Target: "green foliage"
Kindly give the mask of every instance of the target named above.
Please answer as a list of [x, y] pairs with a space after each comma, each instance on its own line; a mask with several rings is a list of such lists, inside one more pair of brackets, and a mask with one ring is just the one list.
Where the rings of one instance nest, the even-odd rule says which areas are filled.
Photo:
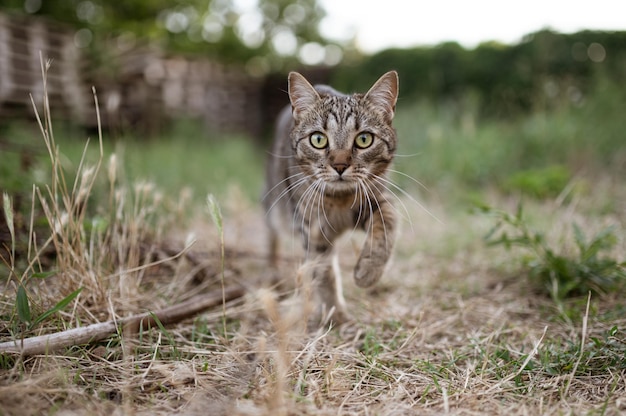
[[26, 325], [29, 330], [36, 327], [36, 326], [45, 321], [51, 316], [67, 307], [81, 292], [83, 288], [80, 288], [65, 297], [51, 308], [38, 315], [35, 319], [32, 319], [32, 314], [29, 299], [24, 285], [20, 284], [17, 289], [15, 306], [16, 306], [18, 317], [22, 324]]
[[[513, 118], [537, 109], [551, 108], [566, 102], [580, 102], [593, 88], [596, 76], [600, 73], [619, 86], [625, 82], [623, 67], [626, 60], [626, 32], [609, 32], [583, 31], [572, 34], [559, 34], [547, 29], [527, 35], [519, 44], [505, 45], [492, 42], [482, 44], [472, 50], [468, 50], [453, 42], [444, 43], [433, 47], [418, 47], [410, 49], [388, 49], [371, 56], [356, 60], [337, 69], [333, 76], [333, 83], [337, 88], [349, 91], [359, 91], [366, 88], [372, 78], [392, 68], [398, 70], [401, 82], [400, 102], [409, 99], [427, 99], [437, 103], [459, 100], [468, 93], [478, 94], [479, 115], [494, 118]], [[592, 44], [604, 51], [605, 57], [591, 56], [588, 48]]]
[[[174, 359], [179, 360], [181, 357], [176, 343], [172, 335], [165, 327], [160, 320], [155, 314], [151, 312], [150, 314], [157, 326], [159, 330], [167, 339], [172, 348], [172, 355]], [[158, 351], [162, 353], [162, 348]]]
[[[577, 105], [566, 103], [557, 108], [546, 108], [518, 118], [506, 120], [483, 119], [479, 117], [479, 99], [472, 93], [457, 101], [437, 104], [424, 100], [400, 100], [394, 122], [399, 138], [398, 156], [395, 160], [396, 169], [417, 179], [429, 188], [446, 192], [496, 185], [506, 192], [521, 191], [542, 198], [561, 192], [571, 177], [584, 173], [593, 174], [601, 172], [616, 174], [623, 172], [626, 149], [623, 145], [623, 133], [626, 129], [626, 119], [620, 112], [626, 99], [626, 90], [604, 77], [599, 77], [584, 101]], [[399, 183], [411, 185], [399, 176]]]
[[[143, 181], [157, 184], [158, 188], [175, 200], [183, 189], [188, 189], [198, 202], [204, 203], [207, 194], [213, 194], [220, 200], [236, 186], [249, 200], [257, 200], [261, 194], [263, 175], [261, 174], [265, 160], [263, 153], [246, 137], [226, 134], [222, 135], [208, 134], [199, 122], [179, 121], [168, 131], [147, 141], [134, 134], [128, 134], [113, 141], [109, 138], [104, 139], [104, 152], [107, 159], [114, 153], [120, 170], [120, 180], [130, 185]], [[78, 142], [72, 137], [61, 137], [57, 139], [64, 160], [79, 160], [83, 149], [83, 144]], [[90, 148], [85, 163], [93, 162], [98, 156], [96, 149]], [[104, 189], [95, 188], [93, 197]], [[71, 176], [72, 166], [68, 166], [67, 176]], [[96, 217], [96, 222], [90, 225], [100, 227]]]
[[24, 324], [30, 324], [31, 320], [31, 314], [29, 302], [24, 286], [20, 284], [17, 291], [15, 304], [20, 321]]
[[570, 181], [571, 175], [568, 169], [561, 165], [553, 165], [545, 168], [530, 169], [521, 171], [515, 173], [505, 180], [502, 186], [503, 190], [507, 192], [517, 192], [539, 198], [543, 198], [554, 197], [561, 193]]
[[81, 1], [77, 0], [31, 2], [30, 7], [25, 7], [24, 0], [5, 0], [3, 7], [14, 12], [24, 12], [47, 17], [86, 31], [94, 38], [90, 43], [90, 52], [97, 63], [97, 67], [110, 65], [110, 54], [115, 44], [120, 51], [130, 45], [150, 41], [171, 52], [211, 55], [223, 61], [245, 63], [254, 58], [264, 57], [268, 66], [276, 67], [288, 62], [293, 64], [293, 57], [286, 57], [278, 53], [272, 46], [273, 37], [278, 30], [290, 34], [299, 47], [308, 42], [328, 43], [319, 32], [318, 26], [325, 13], [315, 0], [300, 0], [296, 2], [280, 0], [261, 0], [253, 7], [230, 0], [128, 0], [121, 2], [102, 0]]
[[2, 198], [3, 200], [3, 208], [6, 224], [11, 238], [12, 256], [14, 258], [15, 235], [14, 218], [14, 213], [11, 199], [7, 192], [3, 192]]
[[550, 247], [542, 233], [531, 229], [523, 213], [522, 205], [520, 204], [516, 213], [512, 214], [485, 206], [480, 208], [483, 213], [494, 217], [496, 223], [484, 238], [489, 246], [503, 246], [507, 249], [517, 246], [524, 248], [529, 254], [523, 261], [528, 270], [531, 280], [537, 283], [556, 300], [561, 300], [566, 297], [584, 294], [590, 291], [597, 293], [613, 292], [622, 289], [626, 281], [626, 263], [618, 261], [604, 254], [616, 244], [616, 238], [613, 227], [607, 228], [588, 239], [578, 225], [573, 224], [577, 255], [562, 254]]
[[368, 358], [372, 359], [384, 352], [384, 347], [381, 343], [380, 338], [375, 329], [371, 329], [366, 332], [360, 351]]
[[21, 191], [28, 188], [30, 184], [28, 176], [24, 174], [22, 167], [20, 165], [20, 156], [16, 151], [15, 153], [3, 150], [4, 155], [0, 159], [0, 190], [13, 194], [14, 192]]
[[[580, 342], [567, 341], [565, 346], [555, 342], [551, 342], [541, 348], [537, 358], [542, 368], [550, 375], [559, 375], [570, 374], [574, 369], [577, 376], [599, 375], [609, 371], [626, 369], [626, 345], [623, 341], [625, 335], [614, 325], [603, 333], [601, 337], [591, 337], [583, 347]], [[574, 365], [579, 361], [578, 367]]]
[[45, 311], [35, 318], [30, 326], [32, 328], [43, 322], [51, 316], [56, 313], [64, 309], [81, 293], [82, 289], [83, 288], [79, 288], [68, 295], [58, 302], [51, 308]]
[[51, 316], [67, 307], [81, 292], [83, 288], [80, 288], [71, 293], [58, 302], [51, 308], [44, 311], [33, 319], [33, 314], [27, 288], [29, 281], [33, 278], [40, 279], [44, 279], [57, 273], [55, 272], [31, 272], [30, 274], [24, 273], [18, 275], [15, 264], [15, 238], [14, 213], [10, 197], [7, 193], [3, 193], [3, 209], [6, 222], [8, 228], [11, 236], [11, 258], [2, 260], [10, 262], [8, 265], [11, 271], [9, 278], [14, 277], [16, 281], [17, 288], [15, 302], [15, 309], [20, 323], [30, 330], [46, 320]]

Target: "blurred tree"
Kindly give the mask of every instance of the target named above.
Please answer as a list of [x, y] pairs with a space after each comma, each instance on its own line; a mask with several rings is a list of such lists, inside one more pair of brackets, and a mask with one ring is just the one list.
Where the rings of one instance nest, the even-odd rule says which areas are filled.
[[401, 99], [424, 98], [437, 102], [450, 102], [461, 101], [469, 94], [480, 115], [492, 117], [515, 117], [527, 111], [556, 107], [566, 104], [580, 105], [589, 91], [598, 83], [598, 79], [605, 79], [617, 85], [626, 85], [626, 32], [610, 32], [586, 31], [570, 34], [562, 34], [549, 30], [543, 30], [527, 35], [519, 44], [507, 45], [491, 42], [484, 43], [469, 51], [453, 41], [430, 47], [418, 47], [407, 49], [390, 49], [346, 63], [333, 71], [332, 84], [341, 90], [358, 91], [368, 86], [379, 74], [392, 68], [399, 71], [401, 82]]
[[135, 41], [145, 39], [158, 44], [167, 51], [200, 54], [214, 56], [223, 61], [248, 64], [258, 71], [278, 69], [298, 58], [302, 62], [313, 64], [328, 62], [328, 54], [337, 54], [337, 44], [328, 49], [328, 42], [319, 34], [318, 26], [325, 13], [315, 0], [127, 0], [116, 2], [105, 0], [4, 0], [2, 7], [13, 11], [43, 16], [74, 26], [77, 30], [77, 44], [94, 48], [97, 43], [115, 42], [120, 45], [133, 46]]

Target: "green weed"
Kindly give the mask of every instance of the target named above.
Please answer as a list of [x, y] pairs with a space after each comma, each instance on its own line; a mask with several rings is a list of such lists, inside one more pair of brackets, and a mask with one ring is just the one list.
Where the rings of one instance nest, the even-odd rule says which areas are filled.
[[515, 214], [484, 206], [480, 208], [480, 212], [494, 217], [495, 224], [484, 238], [489, 246], [504, 246], [507, 250], [515, 246], [523, 247], [529, 255], [523, 258], [524, 265], [528, 270], [531, 280], [535, 282], [556, 300], [561, 300], [570, 296], [581, 295], [589, 292], [602, 293], [613, 292], [623, 288], [626, 281], [626, 263], [614, 259], [605, 254], [615, 245], [617, 240], [614, 227], [608, 227], [588, 239], [577, 224], [572, 224], [577, 254], [561, 253], [550, 246], [543, 233], [532, 229], [524, 216], [523, 207], [520, 203]]
[[590, 337], [583, 347], [580, 342], [568, 341], [563, 345], [555, 340], [542, 347], [538, 355], [538, 363], [548, 375], [557, 375], [570, 374], [573, 370], [577, 376], [604, 374], [608, 371], [617, 371], [626, 369], [626, 344], [623, 334], [616, 325], [604, 332], [601, 337]]
[[369, 359], [373, 359], [380, 354], [386, 350], [380, 339], [375, 329], [371, 329], [366, 332], [360, 351]]
[[2, 259], [11, 272], [7, 284], [13, 279], [16, 286], [15, 309], [16, 313], [12, 318], [14, 329], [16, 323], [14, 319], [17, 315], [21, 327], [26, 330], [30, 330], [45, 321], [51, 316], [64, 309], [80, 294], [82, 288], [77, 289], [59, 301], [52, 307], [35, 316], [31, 306], [31, 302], [28, 288], [30, 279], [43, 279], [55, 275], [57, 272], [34, 272], [30, 267], [22, 273], [17, 272], [15, 262], [15, 248], [16, 238], [14, 222], [15, 215], [10, 196], [6, 193], [3, 194], [3, 208], [6, 224], [11, 237], [11, 246], [9, 259]]

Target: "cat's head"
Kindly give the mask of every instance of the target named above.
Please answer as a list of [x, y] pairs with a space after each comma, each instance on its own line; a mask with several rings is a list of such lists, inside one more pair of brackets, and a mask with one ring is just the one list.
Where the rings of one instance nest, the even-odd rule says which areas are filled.
[[376, 178], [384, 175], [393, 158], [396, 147], [396, 133], [392, 124], [398, 92], [398, 74], [394, 71], [390, 71], [380, 77], [366, 94], [343, 95], [327, 87], [314, 87], [299, 73], [293, 72], [289, 73], [289, 96], [291, 101], [294, 126], [291, 132], [292, 145], [299, 165], [303, 172], [324, 184], [329, 192], [354, 191], [359, 183], [366, 183], [372, 189], [378, 188]]

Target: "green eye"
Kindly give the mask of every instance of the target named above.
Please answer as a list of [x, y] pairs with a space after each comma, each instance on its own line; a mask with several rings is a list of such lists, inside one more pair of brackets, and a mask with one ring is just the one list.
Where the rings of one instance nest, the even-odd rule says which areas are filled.
[[363, 132], [358, 134], [355, 140], [355, 145], [360, 148], [364, 149], [372, 145], [374, 138], [373, 134], [372, 134], [368, 132]]
[[322, 149], [328, 146], [328, 140], [327, 136], [320, 132], [315, 132], [310, 135], [310, 142], [313, 147], [318, 149]]

